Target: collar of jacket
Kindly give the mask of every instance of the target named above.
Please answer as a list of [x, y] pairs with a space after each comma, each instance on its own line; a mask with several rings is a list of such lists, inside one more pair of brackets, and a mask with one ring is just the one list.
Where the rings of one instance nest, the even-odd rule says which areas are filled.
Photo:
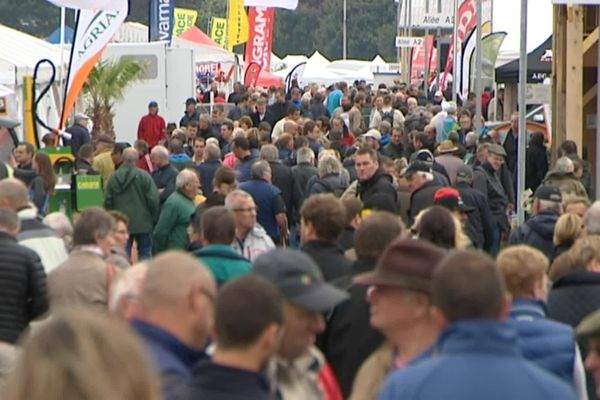
[[542, 319], [546, 317], [547, 311], [546, 304], [542, 300], [536, 299], [517, 298], [513, 300], [511, 308], [510, 317], [512, 319], [521, 320], [525, 320]]
[[90, 253], [98, 256], [102, 258], [106, 257], [105, 256], [103, 251], [98, 246], [94, 245], [83, 245], [73, 248], [72, 252], [77, 252], [77, 251], [81, 252]]
[[335, 242], [332, 242], [318, 239], [307, 242], [302, 245], [303, 250], [309, 249], [322, 250], [332, 250], [341, 254], [343, 254], [343, 252], [339, 245]]
[[31, 206], [27, 206], [23, 208], [22, 208], [17, 211], [18, 217], [21, 219], [34, 219], [38, 218], [38, 214], [36, 210], [32, 207]]
[[131, 322], [131, 324], [134, 330], [140, 334], [144, 338], [159, 345], [174, 355], [189, 369], [190, 369], [200, 360], [206, 356], [205, 351], [196, 350], [188, 346], [182, 342], [176, 337], [169, 332], [157, 326], [141, 320], [135, 320]]
[[14, 236], [7, 232], [0, 231], [0, 241], [11, 241], [16, 243], [17, 241], [17, 240]]
[[278, 355], [274, 355], [268, 368], [269, 376], [273, 374], [278, 375], [282, 370], [293, 369], [302, 375], [302, 376], [309, 373], [318, 373], [325, 364], [325, 360], [323, 354], [313, 345], [308, 348], [302, 355], [291, 361], [283, 358]]
[[517, 332], [507, 324], [495, 320], [483, 319], [478, 320], [465, 320], [453, 323], [441, 335], [438, 344], [441, 353], [454, 354], [491, 354], [501, 356], [518, 356], [521, 354], [518, 346], [518, 339]]
[[194, 255], [200, 257], [215, 257], [224, 258], [232, 260], [248, 261], [247, 259], [238, 253], [229, 246], [225, 245], [210, 245], [200, 248], [194, 252]]

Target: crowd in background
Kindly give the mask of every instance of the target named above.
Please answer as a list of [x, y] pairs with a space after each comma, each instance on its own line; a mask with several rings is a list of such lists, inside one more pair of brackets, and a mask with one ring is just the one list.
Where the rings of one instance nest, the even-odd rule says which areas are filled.
[[[600, 384], [600, 301], [600, 202], [593, 203], [590, 167], [570, 140], [560, 144], [553, 164], [544, 132], [527, 132], [526, 164], [517, 163], [518, 113], [512, 114], [506, 134], [483, 122], [503, 115], [503, 92], [484, 91], [482, 123], [475, 123], [476, 97], [471, 93], [461, 105], [448, 100], [452, 90], [425, 92], [415, 85], [371, 86], [341, 82], [333, 86], [259, 90], [237, 83], [226, 101], [201, 107], [204, 98], [188, 98], [181, 121], [167, 124], [153, 100], [139, 123], [138, 140], [130, 145], [106, 133], [91, 138], [86, 115], [76, 115], [73, 127], [42, 140], [49, 147], [61, 140], [73, 150], [75, 173], [102, 176], [104, 206], [85, 209], [71, 221], [61, 212], [50, 212], [49, 204], [57, 179], [48, 156], [25, 142], [16, 147], [11, 164], [0, 165], [0, 340], [0, 371], [6, 379], [6, 399], [110, 398], [223, 399], [488, 399], [596, 399], [596, 380]], [[516, 176], [524, 167], [529, 201], [516, 200]], [[514, 215], [519, 206], [526, 209], [527, 221], [517, 227]]]

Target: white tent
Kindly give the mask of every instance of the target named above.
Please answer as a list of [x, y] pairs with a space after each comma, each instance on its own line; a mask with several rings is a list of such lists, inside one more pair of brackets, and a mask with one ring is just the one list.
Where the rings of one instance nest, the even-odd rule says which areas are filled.
[[[224, 64], [228, 63], [232, 64], [235, 63], [235, 54], [221, 47], [197, 43], [193, 41], [184, 39], [177, 37], [173, 37], [172, 46], [176, 48], [190, 48], [194, 50], [195, 61], [199, 63], [220, 63]], [[127, 43], [144, 43], [148, 41], [148, 26], [139, 23], [129, 22], [125, 22], [119, 29], [113, 40], [114, 42]]]
[[[43, 40], [0, 24], [0, 83], [12, 87], [21, 85], [24, 76], [33, 75], [34, 68], [38, 61], [45, 58], [50, 60], [57, 67], [57, 79], [60, 62], [60, 48], [49, 43]], [[47, 82], [51, 75], [51, 67], [46, 64], [41, 67], [38, 77], [38, 82]], [[64, 62], [68, 63], [68, 53], [64, 58]]]
[[389, 66], [385, 61], [380, 55], [377, 55], [371, 62], [370, 68], [372, 73], [373, 72], [388, 72], [389, 70]]

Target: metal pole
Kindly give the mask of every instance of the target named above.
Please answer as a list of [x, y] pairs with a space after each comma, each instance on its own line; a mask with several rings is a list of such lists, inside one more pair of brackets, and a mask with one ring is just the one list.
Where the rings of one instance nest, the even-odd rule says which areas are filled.
[[521, 30], [520, 51], [519, 74], [519, 89], [518, 93], [519, 101], [519, 115], [517, 167], [517, 220], [518, 224], [523, 224], [525, 217], [524, 210], [520, 203], [525, 187], [525, 162], [527, 139], [526, 116], [526, 91], [527, 69], [527, 0], [521, 0]]
[[476, 50], [476, 68], [475, 83], [476, 105], [475, 126], [476, 132], [479, 136], [481, 131], [482, 101], [482, 84], [481, 80], [482, 68], [482, 53], [481, 49], [482, 35], [482, 0], [476, 1], [477, 23]]
[[343, 52], [342, 56], [344, 60], [347, 58], [347, 0], [343, 0]]
[[[595, 177], [595, 182], [596, 200], [600, 195], [600, 93], [596, 92], [596, 147], [595, 168], [596, 172]], [[598, 50], [597, 73], [597, 77], [599, 83], [600, 81], [600, 39], [598, 42]], [[600, 20], [600, 15], [598, 16], [599, 20]]]
[[430, 63], [429, 50], [430, 52], [429, 45], [429, 28], [425, 28], [425, 37], [424, 60], [424, 66], [423, 83], [423, 87], [427, 98], [429, 98], [428, 94], [429, 80], [429, 71]]
[[437, 41], [436, 67], [436, 90], [437, 90], [441, 91], [440, 85], [441, 63], [441, 30], [439, 27], [437, 30], [436, 42]]
[[59, 100], [61, 105], [63, 101], [64, 89], [64, 84], [63, 80], [64, 74], [64, 47], [65, 41], [66, 9], [63, 7], [61, 7], [60, 20], [60, 56], [59, 77], [58, 75], [59, 81]]
[[[396, 34], [397, 36], [401, 36], [400, 22], [401, 17], [402, 3], [403, 0], [397, 0], [398, 6], [397, 4], [396, 25]], [[400, 65], [401, 55], [401, 48], [397, 46], [396, 51], [396, 58], [398, 66], [398, 70], [400, 73], [401, 69]]]
[[459, 75], [459, 71], [458, 48], [459, 44], [458, 39], [458, 20], [459, 0], [454, 0], [454, 20], [453, 43], [453, 60], [452, 75], [453, 79], [452, 84], [452, 99], [456, 104], [457, 100], [457, 95]]
[[[412, 0], [408, 0], [408, 36], [412, 36]], [[409, 51], [410, 56], [408, 62], [408, 74], [406, 83], [410, 85], [412, 83], [411, 79], [412, 75], [412, 52]]]

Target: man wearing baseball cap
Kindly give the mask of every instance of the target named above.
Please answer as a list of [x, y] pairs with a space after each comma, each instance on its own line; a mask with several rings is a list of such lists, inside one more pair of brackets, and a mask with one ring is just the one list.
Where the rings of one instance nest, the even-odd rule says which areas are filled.
[[185, 105], [185, 111], [183, 116], [180, 120], [179, 125], [181, 127], [187, 127], [190, 122], [194, 122], [198, 123], [200, 115], [196, 108], [197, 100], [193, 97], [191, 97], [186, 100]]
[[368, 132], [363, 135], [364, 140], [365, 138], [366, 144], [367, 146], [376, 151], [379, 151], [380, 147], [380, 142], [382, 137], [380, 132], [376, 129], [370, 129]]
[[155, 101], [150, 101], [148, 107], [149, 113], [142, 117], [139, 123], [137, 139], [146, 141], [151, 149], [158, 144], [161, 140], [165, 139], [165, 133], [166, 125], [165, 121], [158, 113], [158, 103]]
[[[355, 380], [351, 398], [362, 399], [374, 398], [388, 373], [394, 369], [402, 369], [422, 359], [429, 358], [433, 351], [432, 347], [438, 339], [441, 328], [434, 316], [431, 297], [433, 271], [446, 254], [443, 250], [426, 241], [411, 239], [399, 239], [391, 244], [383, 253], [374, 271], [363, 273], [354, 278], [354, 284], [369, 286], [367, 300], [370, 306], [370, 325], [384, 335], [391, 345], [382, 347], [371, 355], [363, 364]], [[382, 358], [388, 362], [381, 366]]]
[[555, 226], [562, 212], [562, 195], [559, 187], [552, 185], [542, 185], [535, 191], [532, 209], [533, 217], [518, 227], [518, 229], [512, 233], [509, 239], [509, 244], [526, 244], [538, 249], [550, 259], [552, 259], [554, 250], [554, 244], [553, 239]]
[[[280, 348], [267, 369], [272, 388], [280, 393], [282, 400], [295, 399], [318, 399], [327, 398], [324, 390], [318, 381], [332, 377], [331, 369], [325, 363], [324, 355], [314, 346], [316, 335], [324, 331], [325, 323], [322, 314], [346, 299], [347, 294], [324, 281], [319, 269], [309, 256], [299, 251], [288, 249], [275, 249], [258, 257], [253, 264], [254, 272], [274, 284], [281, 292], [285, 300], [285, 329]], [[340, 391], [336, 384], [332, 390]]]

